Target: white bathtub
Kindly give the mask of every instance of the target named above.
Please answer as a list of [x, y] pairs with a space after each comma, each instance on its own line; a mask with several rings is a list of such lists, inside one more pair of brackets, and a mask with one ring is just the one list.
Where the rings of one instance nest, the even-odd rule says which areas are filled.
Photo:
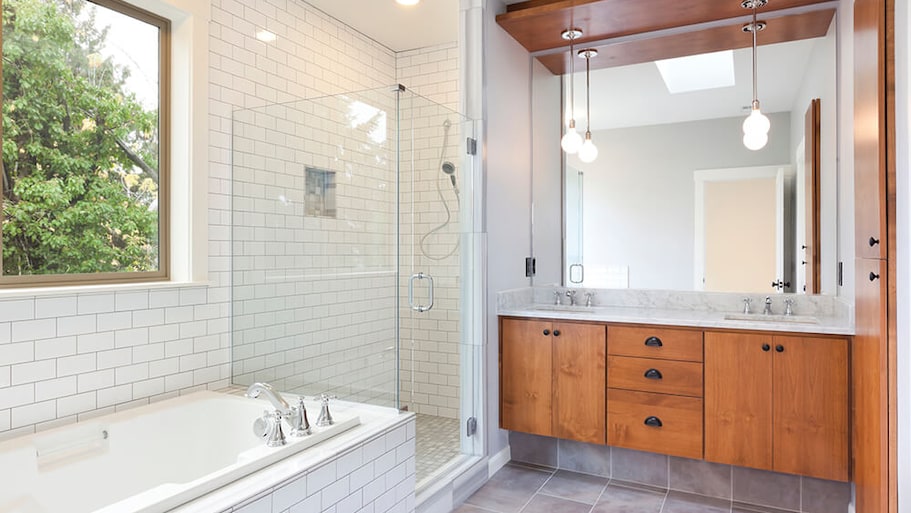
[[[252, 423], [270, 405], [265, 401], [211, 392], [199, 392], [190, 395], [45, 432], [0, 443], [0, 513], [76, 513], [89, 512], [118, 513], [146, 513], [167, 511], [354, 427], [361, 423], [356, 409], [346, 406], [332, 409], [336, 424], [326, 429], [314, 428], [314, 434], [303, 438], [287, 437], [288, 445], [278, 448], [266, 448], [264, 441], [253, 434]], [[307, 410], [313, 424], [319, 411], [317, 403], [307, 403]]]

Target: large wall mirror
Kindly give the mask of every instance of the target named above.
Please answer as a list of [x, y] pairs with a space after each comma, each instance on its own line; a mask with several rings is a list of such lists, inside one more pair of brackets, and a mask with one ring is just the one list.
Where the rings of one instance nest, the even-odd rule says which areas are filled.
[[[758, 33], [758, 91], [762, 109], [771, 119], [768, 145], [755, 152], [744, 147], [742, 124], [749, 112], [752, 95], [752, 53], [749, 45], [668, 63], [684, 73], [663, 72], [653, 60], [624, 65], [608, 62], [590, 72], [590, 121], [586, 117], [585, 60], [575, 61], [575, 121], [583, 135], [588, 122], [600, 155], [590, 164], [559, 150], [559, 123], [568, 117], [570, 73], [553, 73], [566, 67], [568, 50], [539, 58], [534, 79], [535, 141], [535, 223], [562, 223], [560, 281], [567, 287], [653, 289], [731, 292], [836, 294], [837, 284], [837, 35], [835, 11], [816, 16], [821, 28], [814, 37], [782, 37], [763, 45], [763, 32]], [[592, 60], [593, 69], [597, 59], [619, 60], [608, 50]], [[559, 201], [553, 200], [555, 186], [561, 191]], [[547, 60], [561, 58], [560, 67]]]

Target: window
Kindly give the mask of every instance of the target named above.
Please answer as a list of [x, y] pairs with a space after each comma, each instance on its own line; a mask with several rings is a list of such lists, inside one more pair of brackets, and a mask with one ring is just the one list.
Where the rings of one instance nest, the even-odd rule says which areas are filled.
[[0, 241], [0, 287], [163, 280], [168, 278], [168, 90], [169, 22], [118, 0], [2, 0], [2, 9], [2, 183]]

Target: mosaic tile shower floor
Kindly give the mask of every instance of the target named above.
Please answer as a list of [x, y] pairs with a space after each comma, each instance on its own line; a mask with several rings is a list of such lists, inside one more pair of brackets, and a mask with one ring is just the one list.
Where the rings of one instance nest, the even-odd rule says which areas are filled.
[[460, 454], [460, 423], [458, 419], [447, 418], [423, 414], [416, 414], [416, 478], [418, 483], [429, 476]]

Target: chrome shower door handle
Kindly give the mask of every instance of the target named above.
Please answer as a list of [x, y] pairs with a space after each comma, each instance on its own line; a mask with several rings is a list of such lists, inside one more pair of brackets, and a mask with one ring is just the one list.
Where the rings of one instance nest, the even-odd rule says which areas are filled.
[[[570, 265], [569, 270], [569, 279], [571, 283], [576, 284], [580, 284], [584, 282], [584, 266], [578, 263]], [[578, 268], [578, 272], [574, 271]]]
[[[409, 304], [412, 310], [422, 313], [431, 310], [434, 305], [434, 283], [433, 278], [431, 275], [420, 272], [419, 273], [412, 275], [409, 281], [408, 294], [408, 298]], [[426, 280], [429, 282], [429, 305], [416, 305], [414, 298], [414, 285], [416, 280]]]

